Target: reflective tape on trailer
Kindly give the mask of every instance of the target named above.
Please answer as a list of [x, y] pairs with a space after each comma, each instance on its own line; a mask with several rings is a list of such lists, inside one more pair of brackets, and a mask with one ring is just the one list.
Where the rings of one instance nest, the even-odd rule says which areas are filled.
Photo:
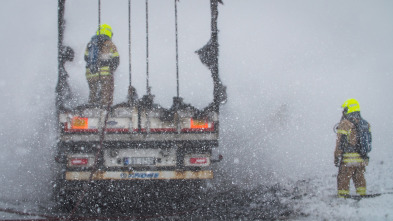
[[[209, 170], [202, 171], [134, 171], [130, 172], [126, 171], [117, 171], [95, 172], [92, 177], [93, 180], [136, 180], [159, 179], [165, 179], [169, 180], [174, 179], [213, 179], [213, 171]], [[85, 181], [89, 179], [91, 173], [87, 171], [83, 172], [78, 172], [75, 171], [71, 172], [66, 172], [66, 180], [73, 181]]]

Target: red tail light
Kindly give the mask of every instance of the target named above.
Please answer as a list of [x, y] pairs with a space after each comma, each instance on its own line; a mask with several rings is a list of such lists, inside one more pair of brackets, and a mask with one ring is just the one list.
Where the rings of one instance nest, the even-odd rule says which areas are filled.
[[203, 157], [199, 157], [197, 158], [190, 158], [190, 164], [206, 164], [207, 162], [207, 158]]
[[73, 165], [80, 165], [78, 166], [83, 165], [87, 165], [88, 163], [88, 158], [73, 158], [70, 160], [72, 166]]

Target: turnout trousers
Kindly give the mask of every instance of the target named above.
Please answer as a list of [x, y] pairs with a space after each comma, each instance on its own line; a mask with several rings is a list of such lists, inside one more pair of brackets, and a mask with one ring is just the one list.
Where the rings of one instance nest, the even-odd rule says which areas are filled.
[[89, 78], [87, 78], [88, 83], [90, 91], [89, 96], [89, 103], [93, 104], [112, 105], [113, 101], [114, 84], [114, 80], [113, 75], [106, 75], [102, 76], [97, 76]]
[[365, 170], [365, 165], [362, 163], [357, 164], [354, 165], [342, 163], [340, 166], [337, 178], [338, 196], [340, 197], [344, 197], [350, 193], [349, 188], [350, 190], [350, 181], [352, 178], [356, 189], [356, 193], [360, 195], [365, 195], [366, 193], [366, 181], [364, 176]]

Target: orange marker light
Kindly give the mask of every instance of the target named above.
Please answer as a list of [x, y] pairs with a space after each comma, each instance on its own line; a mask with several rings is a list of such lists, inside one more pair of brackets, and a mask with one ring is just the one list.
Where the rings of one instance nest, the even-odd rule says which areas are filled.
[[73, 117], [71, 123], [71, 129], [88, 129], [88, 118], [78, 117]]
[[196, 129], [204, 129], [209, 128], [209, 126], [207, 120], [195, 120], [191, 118], [191, 127], [189, 128]]

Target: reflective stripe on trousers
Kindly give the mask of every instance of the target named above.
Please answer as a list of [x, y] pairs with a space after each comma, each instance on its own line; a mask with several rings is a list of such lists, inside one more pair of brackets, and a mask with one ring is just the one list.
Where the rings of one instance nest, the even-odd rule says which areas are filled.
[[[348, 190], [338, 190], [338, 197], [342, 198], [345, 197], [350, 194], [350, 191]], [[364, 195], [366, 195], [366, 187], [359, 187], [357, 188], [356, 189], [356, 193], [361, 196]]]
[[356, 188], [356, 193], [360, 195], [366, 195], [366, 187], [360, 187]]
[[350, 191], [348, 190], [338, 190], [338, 197], [342, 198], [348, 195], [349, 195]]

